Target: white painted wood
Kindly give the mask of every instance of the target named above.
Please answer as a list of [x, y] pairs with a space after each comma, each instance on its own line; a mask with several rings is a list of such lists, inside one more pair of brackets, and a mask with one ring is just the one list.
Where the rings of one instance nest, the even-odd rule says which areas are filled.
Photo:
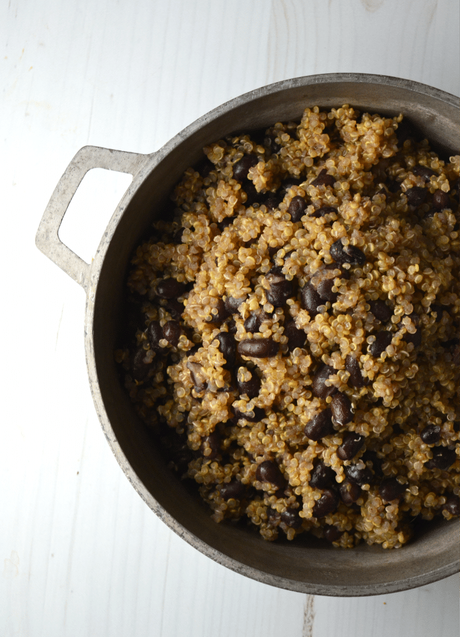
[[321, 637], [325, 635], [354, 635], [354, 637], [387, 637], [389, 630], [396, 636], [420, 636], [455, 637], [459, 632], [459, 580], [457, 575], [440, 582], [413, 590], [389, 595], [383, 595], [372, 598], [350, 599], [329, 599], [322, 597], [315, 597], [315, 617], [313, 637]]
[[[414, 79], [460, 95], [459, 8], [457, 0], [233, 0], [224, 3], [211, 0], [135, 0], [131, 2], [75, 0], [9, 0], [0, 6], [0, 75], [2, 92], [0, 126], [2, 193], [1, 237], [3, 366], [0, 441], [0, 567], [0, 637], [68, 637], [94, 635], [101, 637], [243, 636], [344, 637], [384, 636], [451, 637], [458, 634], [458, 576], [407, 593], [357, 599], [314, 598], [265, 586], [226, 570], [195, 551], [169, 531], [142, 502], [122, 474], [107, 445], [94, 412], [87, 381], [83, 345], [84, 295], [79, 287], [35, 249], [34, 236], [43, 211], [62, 172], [81, 145], [90, 144], [137, 152], [151, 153], [197, 117], [226, 100], [270, 82], [306, 74], [343, 71], [381, 73]], [[95, 188], [90, 215], [82, 216], [81, 250], [93, 251], [111, 211]]]

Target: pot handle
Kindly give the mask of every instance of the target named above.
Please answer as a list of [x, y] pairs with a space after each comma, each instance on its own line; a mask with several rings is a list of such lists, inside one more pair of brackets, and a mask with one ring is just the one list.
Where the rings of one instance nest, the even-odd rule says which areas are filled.
[[90, 266], [60, 240], [58, 232], [69, 205], [81, 182], [88, 171], [94, 168], [100, 168], [127, 173], [135, 176], [144, 163], [147, 155], [115, 150], [93, 146], [85, 146], [78, 151], [68, 166], [58, 183], [43, 214], [36, 236], [36, 245], [43, 253], [86, 290], [89, 282]]

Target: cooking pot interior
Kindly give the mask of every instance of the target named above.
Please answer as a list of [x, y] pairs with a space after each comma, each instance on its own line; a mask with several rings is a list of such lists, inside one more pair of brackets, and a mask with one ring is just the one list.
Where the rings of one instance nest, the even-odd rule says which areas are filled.
[[430, 95], [418, 89], [380, 81], [332, 80], [326, 78], [316, 80], [300, 79], [279, 84], [238, 99], [217, 109], [183, 131], [158, 153], [151, 156], [144, 172], [105, 249], [98, 276], [93, 316], [87, 316], [87, 329], [93, 326], [91, 338], [99, 388], [107, 417], [101, 417], [105, 433], [129, 479], [155, 512], [180, 535], [210, 557], [237, 571], [267, 583], [303, 592], [338, 595], [365, 595], [401, 590], [433, 581], [457, 571], [460, 554], [460, 520], [439, 522], [420, 527], [414, 540], [402, 549], [386, 551], [380, 548], [361, 545], [352, 550], [338, 550], [315, 538], [300, 537], [298, 541], [273, 543], [262, 540], [258, 534], [243, 526], [212, 522], [207, 506], [168, 470], [159, 447], [137, 416], [123, 388], [114, 359], [122, 313], [124, 284], [129, 263], [135, 247], [148, 232], [154, 219], [162, 213], [172, 189], [184, 170], [204, 157], [202, 147], [230, 133], [267, 127], [275, 122], [299, 119], [305, 107], [317, 105], [326, 109], [349, 104], [361, 110], [393, 115], [402, 112], [426, 134], [442, 152], [457, 151], [460, 146], [459, 109], [443, 100], [441, 94]]

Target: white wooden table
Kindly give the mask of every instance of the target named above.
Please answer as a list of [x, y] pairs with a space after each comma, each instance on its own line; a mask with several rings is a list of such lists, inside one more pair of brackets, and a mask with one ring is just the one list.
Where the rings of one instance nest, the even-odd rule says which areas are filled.
[[[182, 128], [218, 104], [254, 88], [288, 77], [338, 71], [366, 72], [411, 78], [460, 96], [459, 5], [457, 0], [169, 0], [5, 0], [0, 7], [1, 58], [0, 155], [2, 185], [1, 248], [2, 282], [1, 288], [2, 388], [0, 443], [0, 554], [3, 570], [0, 587], [0, 637], [86, 637], [207, 636], [378, 637], [453, 637], [458, 635], [458, 575], [414, 591], [358, 599], [313, 597], [272, 588], [230, 572], [195, 551], [163, 525], [137, 495], [120, 470], [104, 438], [91, 401], [83, 351], [84, 296], [80, 288], [34, 248], [34, 238], [42, 213], [57, 181], [75, 152], [86, 144], [147, 153], [156, 150]], [[89, 175], [60, 235], [80, 255], [89, 261], [126, 183], [121, 175]]]

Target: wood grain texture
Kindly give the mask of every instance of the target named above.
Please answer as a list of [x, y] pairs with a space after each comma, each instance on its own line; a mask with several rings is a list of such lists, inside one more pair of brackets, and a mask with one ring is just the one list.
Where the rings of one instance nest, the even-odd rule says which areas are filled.
[[396, 76], [416, 80], [458, 94], [460, 87], [460, 71], [459, 67], [460, 49], [458, 34], [459, 15], [454, 3], [430, 0], [349, 0], [343, 3], [339, 0], [319, 1], [284, 0], [272, 3], [272, 18], [270, 24], [269, 57], [269, 82], [305, 74], [352, 71]]
[[311, 595], [305, 595], [304, 608], [304, 615], [303, 622], [302, 637], [313, 637], [313, 633], [315, 616], [315, 596]]
[[[2, 273], [3, 386], [0, 437], [1, 515], [0, 637], [74, 637], [78, 635], [105, 637], [241, 636], [344, 637], [383, 636], [451, 637], [458, 634], [458, 576], [412, 591], [377, 598], [341, 599], [307, 596], [276, 589], [242, 577], [205, 558], [169, 531], [141, 501], [121, 472], [106, 443], [94, 411], [88, 385], [83, 348], [84, 298], [80, 288], [35, 249], [34, 238], [42, 212], [63, 170], [80, 146], [90, 144], [147, 153], [155, 150], [199, 116], [232, 97], [274, 81], [307, 74], [344, 71], [379, 73], [414, 79], [460, 95], [459, 8], [457, 0], [234, 0], [225, 3], [208, 0], [136, 0], [126, 3], [115, 0], [42, 0], [38, 2], [11, 0], [0, 7], [0, 28], [3, 46], [0, 65], [2, 95], [0, 129], [3, 212], [0, 223], [4, 244], [0, 253]], [[93, 251], [111, 211], [104, 207], [104, 192], [95, 191], [82, 219], [80, 250]]]

